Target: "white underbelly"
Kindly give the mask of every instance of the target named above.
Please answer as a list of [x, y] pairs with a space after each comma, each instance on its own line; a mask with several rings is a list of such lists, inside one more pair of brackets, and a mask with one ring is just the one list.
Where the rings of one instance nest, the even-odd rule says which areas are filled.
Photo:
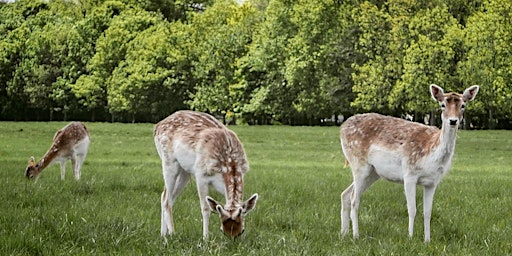
[[395, 152], [387, 150], [377, 148], [370, 150], [368, 157], [368, 163], [373, 166], [375, 171], [380, 177], [390, 181], [402, 183], [405, 175], [403, 168], [403, 159], [400, 155]]
[[419, 185], [427, 186], [437, 184], [445, 174], [449, 168], [449, 162], [445, 163], [441, 163], [432, 161], [429, 165], [428, 161], [432, 158], [423, 159], [427, 162], [419, 162], [421, 165], [412, 166], [408, 164], [408, 159], [397, 151], [392, 151], [377, 147], [372, 147], [368, 155], [368, 162], [374, 169], [377, 174], [382, 178], [394, 182], [403, 183], [405, 177], [416, 177], [418, 186]]
[[181, 167], [186, 171], [190, 173], [193, 173], [193, 169], [196, 161], [197, 154], [192, 150], [188, 147], [183, 145], [184, 144], [176, 144], [174, 148], [174, 156], [178, 162]]

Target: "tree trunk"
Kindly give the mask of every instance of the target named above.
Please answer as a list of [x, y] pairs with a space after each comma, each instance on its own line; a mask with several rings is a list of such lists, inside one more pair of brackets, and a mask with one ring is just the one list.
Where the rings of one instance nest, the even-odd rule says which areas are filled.
[[488, 108], [488, 128], [491, 129], [495, 129], [496, 127], [496, 122], [493, 117], [493, 113], [491, 108]]
[[435, 113], [435, 111], [431, 111], [429, 121], [431, 126], [435, 126], [436, 124], [436, 117], [437, 117]]

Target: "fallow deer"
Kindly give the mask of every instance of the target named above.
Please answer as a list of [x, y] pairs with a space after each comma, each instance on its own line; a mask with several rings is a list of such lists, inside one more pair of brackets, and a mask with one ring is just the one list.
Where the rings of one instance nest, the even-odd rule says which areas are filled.
[[65, 176], [65, 168], [67, 160], [71, 160], [74, 176], [76, 180], [79, 180], [81, 175], [81, 169], [88, 151], [88, 149], [90, 142], [89, 133], [85, 125], [80, 122], [72, 122], [56, 132], [53, 139], [53, 143], [50, 148], [42, 158], [36, 163], [34, 157], [31, 157], [25, 172], [26, 178], [38, 178], [43, 169], [53, 163], [59, 162], [61, 170], [61, 179], [64, 180]]
[[[242, 234], [244, 230], [244, 216], [255, 207], [259, 194], [252, 195], [247, 201], [243, 202], [243, 178], [250, 168], [242, 144], [235, 133], [226, 127], [211, 115], [199, 112], [183, 110], [174, 113], [154, 126], [154, 139], [157, 150], [162, 162], [163, 175], [165, 186], [161, 196], [161, 234], [166, 243], [166, 234], [174, 234], [174, 226], [172, 214], [174, 204], [178, 196], [182, 192], [189, 181], [191, 176], [195, 177], [202, 212], [203, 232], [203, 238], [207, 238], [210, 212], [213, 211], [219, 214], [221, 219], [221, 229], [228, 237], [236, 237]], [[210, 185], [225, 196], [226, 204], [223, 206], [208, 195]]]
[[474, 99], [478, 92], [479, 87], [475, 85], [466, 89], [463, 94], [453, 93], [445, 93], [441, 87], [431, 84], [430, 89], [432, 98], [440, 104], [442, 124], [441, 129], [393, 117], [372, 113], [356, 115], [348, 119], [341, 125], [340, 136], [343, 153], [351, 168], [354, 182], [341, 194], [342, 207], [341, 212], [341, 231], [343, 235], [348, 233], [349, 225], [349, 216], [352, 222], [353, 238], [359, 237], [358, 225], [358, 209], [362, 193], [380, 178], [404, 184], [409, 220], [409, 237], [413, 237], [413, 228], [416, 211], [416, 185], [424, 186], [423, 202], [424, 208], [424, 242], [430, 241], [430, 221], [434, 194], [438, 184], [450, 168], [455, 147], [456, 133], [462, 119], [466, 103]]

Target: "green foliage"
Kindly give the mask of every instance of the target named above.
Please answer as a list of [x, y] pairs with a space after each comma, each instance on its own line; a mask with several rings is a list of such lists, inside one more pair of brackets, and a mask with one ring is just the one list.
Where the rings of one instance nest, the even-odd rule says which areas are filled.
[[294, 14], [291, 18], [291, 21], [297, 29], [296, 33], [289, 41], [287, 48], [288, 57], [285, 62], [284, 77], [292, 89], [291, 92], [296, 95], [292, 105], [297, 112], [306, 114], [308, 117], [329, 116], [334, 112], [333, 96], [340, 84], [340, 74], [337, 61], [339, 34], [342, 34], [345, 27], [338, 25], [340, 12], [339, 7], [336, 1], [322, 1], [318, 2], [306, 1], [299, 1], [293, 6]]
[[212, 113], [225, 115], [229, 111], [239, 111], [236, 104], [240, 99], [237, 86], [238, 82], [236, 75], [237, 62], [240, 57], [245, 55], [252, 37], [252, 32], [259, 22], [258, 11], [251, 5], [240, 6], [232, 1], [218, 1], [203, 13], [194, 15], [191, 26], [193, 33], [191, 40], [195, 43], [194, 56], [194, 75], [196, 79], [195, 94], [191, 96], [190, 107], [202, 111], [208, 111]]
[[357, 95], [352, 104], [355, 108], [366, 111], [370, 111], [390, 112], [387, 109], [387, 94], [392, 87], [394, 81], [390, 80], [392, 73], [389, 69], [388, 62], [388, 58], [392, 58], [390, 53], [389, 44], [391, 40], [389, 33], [382, 33], [382, 31], [390, 31], [391, 23], [391, 18], [389, 14], [369, 2], [365, 2], [353, 9], [352, 16], [359, 29], [359, 37], [354, 50], [364, 56], [365, 60], [363, 63], [354, 63], [354, 72], [352, 76], [354, 83], [352, 91]]
[[462, 92], [465, 88], [453, 85], [460, 84], [455, 77], [454, 71], [457, 67], [456, 52], [457, 36], [460, 36], [459, 28], [457, 22], [448, 12], [446, 7], [440, 6], [432, 9], [427, 9], [420, 11], [410, 20], [409, 26], [410, 36], [414, 39], [410, 42], [410, 46], [406, 49], [403, 61], [403, 73], [401, 79], [397, 81], [390, 95], [389, 103], [391, 108], [396, 107], [401, 110], [424, 115], [434, 111], [437, 107], [434, 101], [430, 100], [427, 81], [436, 84], [443, 84], [445, 91], [453, 91]]
[[485, 85], [480, 92], [482, 96], [480, 99], [481, 104], [475, 106], [475, 111], [485, 115], [487, 113], [491, 122], [495, 119], [509, 119], [512, 115], [512, 100], [511, 102], [512, 90], [510, 83], [512, 76], [512, 52], [509, 47], [512, 42], [512, 29], [509, 25], [512, 20], [510, 13], [512, 10], [512, 1], [490, 1], [485, 3], [484, 8], [485, 11], [479, 11], [469, 18], [465, 33], [466, 38], [465, 43], [467, 50], [466, 60], [462, 61], [460, 66], [459, 73], [466, 85], [472, 83]]
[[270, 1], [265, 13], [264, 19], [260, 25], [256, 30], [253, 37], [253, 42], [249, 47], [249, 51], [247, 55], [240, 60], [240, 68], [239, 73], [247, 82], [243, 83], [243, 89], [246, 95], [249, 95], [250, 100], [245, 102], [242, 109], [246, 116], [249, 115], [252, 122], [259, 123], [268, 123], [270, 119], [282, 120], [294, 114], [292, 107], [293, 96], [290, 92], [289, 86], [284, 76], [285, 62], [287, 57], [286, 48], [288, 41], [296, 32], [296, 28], [290, 20], [291, 8], [293, 1]]
[[[246, 218], [246, 232], [238, 239], [230, 240], [220, 232], [218, 216], [213, 214], [210, 219], [210, 239], [202, 241], [201, 216], [195, 183], [191, 182], [177, 200], [174, 209], [176, 235], [168, 238], [169, 244], [164, 246], [160, 234], [160, 197], [163, 186], [161, 164], [153, 143], [152, 124], [86, 123], [91, 133], [91, 145], [83, 167], [81, 180], [77, 182], [73, 179], [68, 162], [65, 181], [60, 181], [59, 165], [53, 165], [44, 170], [37, 182], [27, 180], [23, 175], [29, 156], [41, 157], [50, 146], [54, 132], [67, 124], [62, 122], [0, 122], [0, 165], [3, 169], [0, 173], [0, 206], [2, 210], [0, 217], [0, 255], [82, 255], [87, 254], [120, 255], [343, 255], [507, 255], [512, 245], [512, 227], [508, 221], [512, 216], [508, 205], [512, 204], [509, 187], [512, 180], [510, 174], [512, 142], [511, 131], [459, 131], [453, 166], [436, 191], [432, 219], [432, 240], [428, 245], [423, 242], [421, 204], [418, 204], [414, 238], [409, 239], [407, 233], [407, 210], [402, 186], [386, 181], [379, 181], [364, 193], [360, 210], [360, 239], [356, 241], [350, 237], [340, 238], [340, 194], [352, 181], [349, 169], [343, 167], [337, 127], [245, 126], [231, 126], [244, 144], [251, 168], [245, 177], [244, 196], [259, 192], [260, 198], [256, 207]], [[421, 202], [421, 189], [418, 188], [418, 202]], [[213, 197], [222, 198], [219, 194], [211, 192]]]
[[179, 109], [194, 109], [229, 117], [232, 121], [255, 124], [279, 123], [292, 124], [320, 124], [322, 119], [342, 114], [348, 116], [361, 112], [374, 111], [396, 116], [411, 114], [417, 120], [423, 120], [426, 115], [434, 116], [436, 107], [428, 95], [428, 84], [435, 83], [450, 91], [460, 91], [473, 84], [481, 84], [481, 91], [475, 103], [469, 106], [468, 124], [480, 128], [512, 128], [510, 121], [512, 113], [511, 62], [510, 0], [434, 1], [409, 0], [341, 1], [326, 0], [314, 1], [264, 0], [242, 1], [226, 0], [183, 0], [35, 1], [22, 0], [0, 5], [0, 119], [77, 119], [131, 121], [156, 121]]

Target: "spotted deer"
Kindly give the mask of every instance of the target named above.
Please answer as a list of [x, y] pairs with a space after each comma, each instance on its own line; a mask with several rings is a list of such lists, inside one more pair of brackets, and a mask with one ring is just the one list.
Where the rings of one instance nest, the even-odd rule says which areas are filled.
[[474, 99], [478, 92], [479, 87], [475, 85], [466, 89], [463, 94], [453, 93], [445, 93], [441, 87], [431, 84], [430, 89], [432, 98], [440, 104], [442, 124], [441, 129], [393, 117], [372, 113], [363, 114], [352, 116], [341, 125], [340, 132], [342, 151], [352, 170], [353, 182], [341, 195], [341, 231], [343, 235], [348, 233], [349, 225], [349, 217], [352, 222], [353, 238], [359, 237], [358, 224], [358, 209], [362, 193], [380, 178], [404, 184], [409, 220], [409, 237], [413, 237], [413, 228], [416, 211], [416, 185], [424, 186], [423, 202], [424, 210], [424, 242], [430, 242], [430, 223], [434, 193], [438, 184], [450, 168], [455, 147], [457, 129], [462, 119], [466, 103]]
[[[161, 234], [166, 243], [166, 234], [174, 234], [174, 226], [172, 214], [174, 203], [189, 181], [191, 176], [195, 177], [202, 212], [203, 232], [203, 238], [207, 238], [210, 212], [215, 212], [219, 214], [221, 219], [221, 229], [228, 237], [237, 237], [244, 232], [244, 216], [255, 207], [259, 194], [252, 195], [247, 201], [243, 202], [243, 178], [250, 168], [242, 144], [236, 134], [210, 115], [198, 112], [185, 110], [176, 112], [156, 124], [154, 128], [154, 137], [155, 145], [162, 162], [163, 176], [165, 184], [161, 197]], [[225, 196], [226, 204], [223, 206], [208, 195], [210, 185]]]
[[38, 178], [43, 169], [53, 163], [59, 162], [61, 170], [61, 179], [65, 180], [65, 167], [68, 160], [72, 162], [73, 173], [76, 180], [79, 180], [81, 175], [81, 169], [88, 151], [88, 149], [90, 142], [89, 133], [85, 125], [80, 122], [72, 122], [56, 132], [53, 139], [53, 143], [50, 148], [42, 158], [36, 163], [34, 157], [31, 157], [25, 172], [26, 177], [30, 179], [33, 178]]

